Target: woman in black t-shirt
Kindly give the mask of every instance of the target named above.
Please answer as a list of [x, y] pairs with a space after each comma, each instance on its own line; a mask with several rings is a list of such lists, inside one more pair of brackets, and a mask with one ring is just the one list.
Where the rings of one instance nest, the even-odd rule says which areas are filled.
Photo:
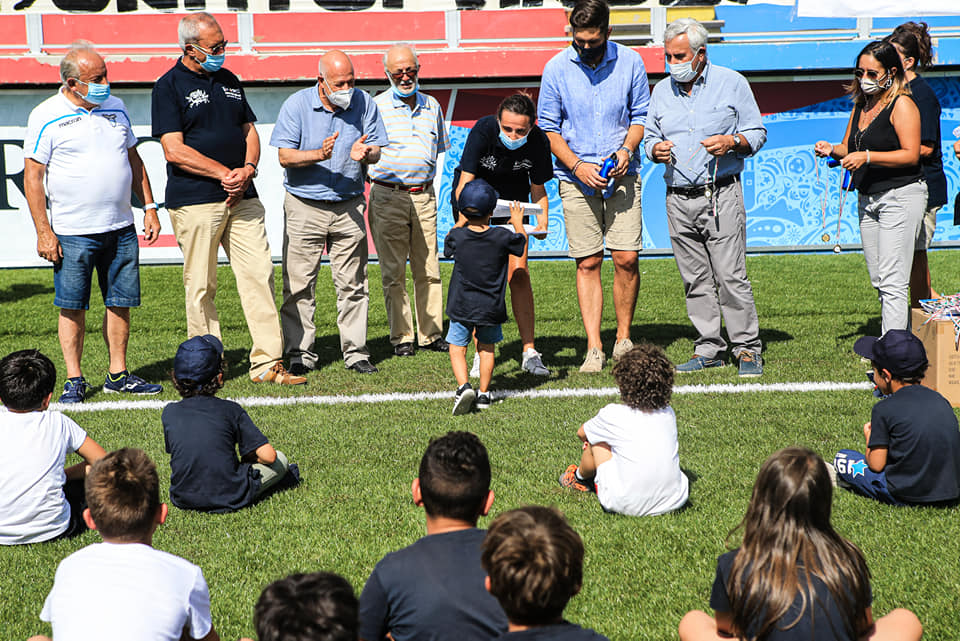
[[881, 303], [882, 334], [891, 329], [907, 329], [909, 322], [908, 284], [917, 234], [926, 206], [927, 192], [920, 166], [921, 128], [920, 114], [907, 86], [899, 56], [893, 46], [883, 41], [873, 41], [860, 52], [854, 72], [857, 80], [847, 88], [855, 105], [842, 142], [836, 145], [821, 140], [814, 145], [817, 156], [829, 156], [841, 161], [842, 168], [850, 172], [859, 194], [859, 218], [862, 247], [872, 285], [878, 291]]
[[[460, 221], [456, 201], [463, 187], [475, 178], [483, 178], [495, 189], [502, 200], [537, 203], [542, 210], [537, 216], [537, 225], [529, 232], [536, 237], [545, 237], [548, 225], [548, 200], [545, 183], [553, 178], [553, 168], [549, 142], [543, 131], [535, 125], [536, 110], [531, 98], [518, 92], [506, 98], [500, 105], [496, 116], [486, 116], [478, 120], [466, 140], [460, 164], [454, 176], [453, 203], [454, 216]], [[542, 363], [541, 356], [534, 347], [534, 328], [535, 324], [534, 301], [528, 267], [528, 256], [526, 248], [522, 257], [510, 256], [508, 271], [512, 308], [523, 346], [522, 369], [534, 375], [547, 376], [551, 373]], [[495, 225], [503, 223], [495, 217], [490, 222]]]

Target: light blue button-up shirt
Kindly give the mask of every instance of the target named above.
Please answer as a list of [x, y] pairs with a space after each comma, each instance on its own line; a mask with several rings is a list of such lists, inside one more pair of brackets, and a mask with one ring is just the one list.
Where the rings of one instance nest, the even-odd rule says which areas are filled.
[[[649, 83], [641, 56], [630, 48], [608, 41], [606, 51], [595, 69], [583, 63], [571, 45], [553, 57], [544, 68], [538, 102], [538, 126], [547, 133], [559, 133], [576, 156], [585, 162], [600, 164], [623, 145], [630, 125], [645, 125], [650, 98]], [[572, 182], [576, 180], [569, 168], [555, 159], [555, 174], [562, 180]], [[640, 155], [636, 154], [630, 164], [627, 175], [637, 175], [640, 165]]]
[[[675, 162], [666, 166], [664, 177], [667, 185], [680, 188], [700, 186], [712, 181], [716, 162], [716, 179], [740, 173], [743, 168], [744, 158], [757, 152], [766, 141], [766, 131], [754, 96], [746, 79], [736, 71], [707, 62], [705, 70], [693, 85], [688, 96], [672, 77], [667, 77], [657, 83], [652, 93], [649, 114], [643, 143], [646, 155], [652, 160], [652, 149], [655, 144], [668, 140], [674, 143], [673, 151]], [[734, 152], [718, 157], [710, 155], [700, 143], [712, 135], [740, 133], [752, 150], [746, 155]]]
[[361, 163], [350, 158], [351, 147], [362, 135], [367, 134], [366, 144], [384, 146], [388, 144], [388, 138], [374, 100], [364, 91], [356, 89], [347, 110], [337, 108], [332, 112], [325, 108], [319, 97], [319, 84], [296, 92], [285, 101], [277, 117], [269, 144], [279, 148], [310, 150], [322, 148], [324, 139], [336, 132], [340, 132], [334, 144], [331, 158], [306, 167], [292, 167], [285, 170], [284, 186], [291, 194], [304, 198], [329, 201], [345, 201], [362, 194], [364, 189]]

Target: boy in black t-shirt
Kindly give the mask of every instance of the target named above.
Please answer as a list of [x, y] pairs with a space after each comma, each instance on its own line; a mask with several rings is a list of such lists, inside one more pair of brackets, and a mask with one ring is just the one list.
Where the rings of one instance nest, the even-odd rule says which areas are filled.
[[854, 352], [871, 360], [875, 382], [880, 392], [886, 396], [873, 407], [871, 419], [863, 428], [866, 441], [866, 455], [853, 450], [840, 450], [833, 463], [839, 479], [851, 486], [854, 491], [882, 502], [895, 505], [955, 503], [960, 495], [960, 430], [956, 416], [948, 401], [935, 391], [920, 384], [928, 365], [923, 343], [907, 330], [889, 330], [882, 338], [862, 337], [855, 343]]
[[[449, 232], [444, 243], [444, 257], [456, 259], [448, 291], [446, 311], [450, 321], [446, 339], [450, 346], [451, 365], [458, 384], [453, 411], [454, 416], [471, 411], [475, 399], [477, 409], [485, 409], [490, 406], [489, 386], [494, 366], [494, 345], [502, 339], [501, 324], [507, 320], [505, 293], [509, 255], [522, 256], [528, 240], [523, 225], [523, 208], [516, 201], [511, 204], [511, 223], [517, 233], [512, 233], [502, 228], [489, 226], [489, 220], [496, 205], [497, 193], [485, 180], [476, 179], [464, 186], [459, 198], [459, 211], [463, 215]], [[468, 381], [466, 349], [474, 332], [480, 357], [479, 396], [475, 393]]]
[[527, 506], [500, 514], [490, 526], [483, 544], [481, 562], [488, 575], [485, 581], [487, 590], [498, 600], [509, 621], [509, 631], [497, 639], [505, 641], [609, 641], [603, 635], [569, 622], [562, 617], [567, 602], [581, 590], [584, 550], [583, 541], [556, 509], [540, 506]]
[[167, 405], [162, 412], [165, 448], [170, 455], [171, 476], [170, 501], [179, 508], [213, 512], [230, 512], [252, 504], [282, 480], [291, 485], [298, 483], [299, 472], [295, 464], [289, 465], [286, 456], [273, 448], [242, 407], [233, 401], [218, 398], [214, 395], [223, 385], [223, 346], [219, 339], [211, 335], [192, 337], [180, 345], [174, 360], [173, 381], [183, 400]]

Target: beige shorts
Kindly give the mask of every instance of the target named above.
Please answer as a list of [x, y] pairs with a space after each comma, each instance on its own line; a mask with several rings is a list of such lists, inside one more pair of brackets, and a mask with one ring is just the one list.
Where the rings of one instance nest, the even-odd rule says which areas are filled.
[[914, 251], [924, 251], [930, 247], [933, 240], [936, 227], [936, 221], [937, 213], [941, 206], [936, 206], [927, 209], [925, 213], [919, 229]]
[[600, 196], [585, 196], [576, 183], [560, 181], [559, 190], [563, 206], [563, 213], [570, 257], [579, 258], [593, 255], [602, 252], [605, 246], [610, 251], [638, 251], [642, 249], [642, 217], [639, 176], [624, 176], [618, 181], [616, 189], [609, 199], [604, 199]]

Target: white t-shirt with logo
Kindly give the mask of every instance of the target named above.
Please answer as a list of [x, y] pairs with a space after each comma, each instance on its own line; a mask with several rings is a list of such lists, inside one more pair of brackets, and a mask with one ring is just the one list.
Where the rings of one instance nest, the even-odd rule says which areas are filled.
[[689, 480], [680, 469], [678, 451], [678, 438], [675, 413], [669, 406], [661, 410], [649, 411], [636, 410], [622, 404], [609, 404], [583, 425], [589, 444], [606, 443], [611, 447], [612, 459], [598, 466], [595, 480], [601, 505], [611, 511], [636, 516], [661, 514], [677, 509], [686, 503], [689, 490]]
[[0, 544], [7, 545], [32, 543], [53, 539], [68, 528], [70, 517], [70, 507], [62, 490], [66, 479], [64, 467], [66, 455], [78, 450], [88, 435], [76, 422], [57, 411], [50, 410], [15, 413], [2, 408], [0, 412], [0, 439], [9, 455], [0, 467]]
[[212, 627], [208, 587], [199, 567], [181, 558], [140, 543], [101, 543], [88, 546], [67, 557], [58, 566], [53, 587], [46, 600], [39, 618], [51, 623], [55, 641], [178, 641], [185, 627], [193, 639], [200, 639], [208, 635]]
[[34, 108], [29, 117], [23, 155], [46, 166], [45, 178], [52, 228], [57, 235], [78, 235], [100, 233], [121, 229], [134, 223], [130, 201], [132, 174], [127, 151], [138, 143], [122, 99], [112, 96], [90, 112], [68, 100], [61, 90], [57, 93]]

